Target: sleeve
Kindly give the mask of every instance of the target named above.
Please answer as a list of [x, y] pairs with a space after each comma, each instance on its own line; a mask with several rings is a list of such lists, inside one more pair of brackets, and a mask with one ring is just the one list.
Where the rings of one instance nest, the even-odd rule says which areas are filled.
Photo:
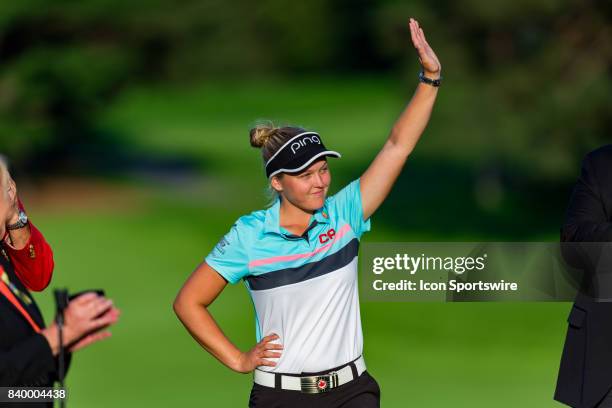
[[6, 251], [10, 258], [15, 270], [16, 274], [20, 280], [29, 290], [36, 291], [41, 291], [47, 287], [51, 279], [54, 267], [53, 253], [51, 248], [39, 230], [31, 223], [28, 224], [31, 232], [29, 242], [21, 249], [15, 249], [9, 245], [5, 245]]
[[593, 244], [578, 245], [573, 243], [579, 242], [592, 243], [598, 243], [612, 242], [612, 224], [606, 216], [602, 192], [592, 160], [592, 156], [588, 155], [583, 161], [581, 175], [574, 188], [567, 208], [565, 221], [561, 231], [561, 251], [564, 260], [575, 269], [574, 281], [580, 282], [580, 291], [588, 297], [597, 298], [610, 298], [610, 288], [607, 274], [599, 271], [609, 271], [611, 260], [609, 250], [610, 244], [591, 245]]
[[605, 211], [600, 188], [597, 183], [596, 176], [590, 162], [590, 158], [588, 155], [584, 160], [582, 166], [581, 175], [573, 190], [567, 210], [565, 222], [562, 231], [562, 241], [591, 242], [612, 242], [612, 224], [606, 217]]
[[205, 258], [205, 262], [221, 275], [229, 283], [234, 284], [248, 275], [248, 257], [246, 249], [246, 237], [241, 233], [240, 222], [236, 222], [228, 232]]
[[340, 217], [349, 223], [358, 238], [360, 238], [362, 234], [370, 230], [371, 225], [370, 218], [366, 220], [363, 219], [363, 211], [360, 187], [360, 179], [356, 179], [350, 183], [332, 197], [330, 202], [334, 212]]
[[48, 343], [44, 336], [40, 334], [33, 334], [33, 335], [15, 345], [10, 350], [4, 351], [0, 351], [0, 386], [13, 386], [17, 385], [30, 386], [46, 386], [51, 375], [56, 372], [56, 360], [53, 356]]

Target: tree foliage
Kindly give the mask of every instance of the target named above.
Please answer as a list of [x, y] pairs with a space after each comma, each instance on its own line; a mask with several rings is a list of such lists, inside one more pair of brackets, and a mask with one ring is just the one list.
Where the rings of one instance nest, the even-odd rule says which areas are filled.
[[[539, 161], [542, 172], [559, 166], [557, 162], [609, 138], [610, 75], [609, 69], [612, 52], [609, 8], [597, 1], [503, 0], [492, 2], [477, 0], [454, 1], [322, 0], [289, 3], [279, 0], [233, 1], [91, 0], [85, 2], [26, 0], [0, 3], [0, 151], [25, 164], [44, 154], [66, 155], [104, 137], [96, 127], [96, 114], [126, 87], [145, 82], [191, 83], [221, 77], [256, 77], [260, 75], [341, 74], [361, 72], [390, 74], [400, 71], [409, 61], [406, 27], [408, 16], [418, 16], [442, 60], [445, 77], [478, 89], [478, 97], [455, 108], [459, 111], [483, 119], [482, 133], [495, 128], [495, 148], [506, 154], [517, 154], [526, 162]], [[546, 155], [551, 149], [559, 154]]]

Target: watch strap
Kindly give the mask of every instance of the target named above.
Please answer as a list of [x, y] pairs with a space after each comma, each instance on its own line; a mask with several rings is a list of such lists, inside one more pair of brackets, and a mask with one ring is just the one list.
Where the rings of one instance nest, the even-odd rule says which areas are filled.
[[442, 76], [441, 76], [437, 79], [433, 79], [425, 77], [423, 71], [420, 71], [418, 77], [420, 82], [436, 87], [439, 87], [441, 84]]
[[17, 222], [13, 224], [6, 225], [6, 229], [9, 230], [14, 230], [23, 228], [28, 225], [28, 221], [27, 217], [21, 210], [20, 215], [20, 216]]

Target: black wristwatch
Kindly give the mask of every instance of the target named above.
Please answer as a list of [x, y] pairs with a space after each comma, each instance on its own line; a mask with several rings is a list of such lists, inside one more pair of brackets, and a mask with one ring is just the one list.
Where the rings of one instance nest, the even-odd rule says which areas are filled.
[[20, 209], [18, 216], [18, 220], [16, 223], [5, 226], [7, 230], [14, 230], [23, 228], [28, 225], [28, 218], [25, 212], [21, 210]]
[[424, 76], [424, 72], [421, 70], [419, 73], [418, 77], [420, 82], [436, 87], [439, 87], [441, 83], [442, 77], [441, 75], [438, 79], [431, 79]]

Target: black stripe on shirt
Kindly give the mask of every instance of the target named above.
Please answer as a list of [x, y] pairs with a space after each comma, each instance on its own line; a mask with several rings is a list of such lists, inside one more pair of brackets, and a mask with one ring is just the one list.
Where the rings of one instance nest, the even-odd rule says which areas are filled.
[[349, 264], [358, 255], [359, 242], [358, 238], [354, 238], [337, 252], [318, 261], [308, 263], [299, 267], [283, 269], [264, 273], [260, 275], [247, 277], [246, 279], [251, 290], [264, 290], [301, 282], [332, 272]]

